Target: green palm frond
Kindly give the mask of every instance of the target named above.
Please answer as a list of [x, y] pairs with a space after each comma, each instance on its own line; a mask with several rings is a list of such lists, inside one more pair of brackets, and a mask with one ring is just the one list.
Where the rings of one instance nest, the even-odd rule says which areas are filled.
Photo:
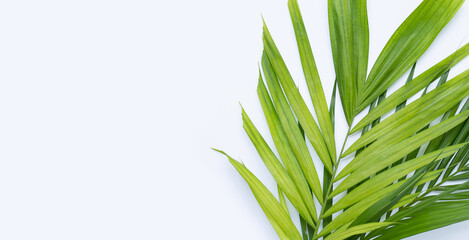
[[[288, 5], [302, 67], [310, 99], [302, 96], [265, 22], [263, 26], [263, 38], [264, 50], [260, 61], [257, 93], [274, 145], [270, 147], [244, 110], [242, 111], [243, 126], [261, 159], [277, 183], [278, 199], [242, 164], [222, 152], [248, 184], [269, 221], [282, 240], [319, 239], [333, 240], [352, 239], [400, 239], [469, 219], [469, 99], [469, 69], [449, 80], [449, 71], [469, 54], [468, 43], [418, 76], [414, 74], [418, 60], [462, 6], [465, 0], [424, 0], [408, 17], [392, 35], [367, 75], [369, 40], [367, 0], [328, 0], [329, 29], [336, 77], [330, 106], [328, 107], [311, 46], [297, 0], [289, 0]], [[334, 131], [336, 91], [338, 91], [349, 128], [341, 150], [337, 152]], [[388, 89], [410, 69], [404, 86], [392, 92]], [[311, 143], [323, 166], [316, 166], [307, 142]], [[348, 137], [353, 134], [361, 134], [357, 140], [345, 148]], [[288, 211], [287, 202], [291, 203], [300, 215], [295, 216]], [[338, 165], [345, 156], [351, 156], [351, 161], [342, 168]], [[296, 217], [300, 217], [301, 228], [297, 229], [293, 222]], [[367, 108], [368, 112], [360, 120], [355, 117]], [[319, 169], [324, 170], [322, 182], [319, 177]], [[408, 100], [422, 91], [415, 101]], [[310, 100], [315, 111], [307, 108]], [[429, 86], [437, 81], [435, 89]]]

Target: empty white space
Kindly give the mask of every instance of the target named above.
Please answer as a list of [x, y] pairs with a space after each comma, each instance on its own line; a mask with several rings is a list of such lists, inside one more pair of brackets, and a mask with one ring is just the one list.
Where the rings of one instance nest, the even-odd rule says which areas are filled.
[[[272, 144], [256, 93], [258, 66], [262, 49], [262, 13], [301, 90], [306, 93], [286, 0], [176, 0], [172, 1], [128, 0], [35, 1], [34, 0], [0, 1], [0, 240], [91, 240], [114, 239], [168, 240], [177, 239], [270, 240], [278, 238], [251, 194], [248, 186], [223, 156], [212, 151], [211, 147], [220, 148], [246, 164], [271, 190], [276, 191], [275, 183], [259, 158], [242, 128], [239, 102], [243, 105], [262, 134]], [[334, 77], [328, 31], [326, 0], [299, 0], [326, 95], [329, 100]], [[369, 0], [370, 40], [370, 67], [393, 32], [422, 0]], [[465, 3], [460, 11], [422, 58], [417, 67], [417, 75], [456, 50], [460, 45], [469, 41], [469, 4]], [[434, 239], [465, 239], [469, 234], [469, 221], [410, 238], [415, 240]], [[342, 144], [346, 127], [339, 103], [337, 107], [337, 144]], [[451, 72], [452, 76], [469, 67], [469, 60], [464, 60]]]

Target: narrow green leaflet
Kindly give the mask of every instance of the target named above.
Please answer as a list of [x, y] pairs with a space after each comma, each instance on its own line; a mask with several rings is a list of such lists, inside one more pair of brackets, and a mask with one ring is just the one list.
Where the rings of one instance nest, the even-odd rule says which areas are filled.
[[348, 124], [351, 125], [356, 112], [358, 101], [364, 87], [367, 72], [368, 58], [369, 33], [366, 0], [328, 0], [328, 6], [329, 24], [334, 64], [342, 103]]
[[[282, 146], [278, 146], [278, 148], [291, 148], [311, 189], [312, 189], [322, 205], [323, 196], [320, 183], [314, 163], [305, 141], [304, 136], [301, 131], [294, 115], [284, 95], [280, 85], [278, 79], [273, 70], [269, 60], [265, 54], [263, 54], [262, 61], [262, 66], [267, 84], [269, 88], [274, 105], [276, 109], [270, 106], [265, 111], [267, 115], [275, 114], [275, 110], [282, 126], [279, 126], [279, 134], [282, 134], [282, 138], [285, 138], [289, 141], [277, 144], [283, 145], [286, 144], [290, 147]], [[260, 81], [258, 88], [259, 98], [262, 104], [266, 105], [271, 101], [262, 81]], [[274, 116], [272, 121], [276, 121]]]
[[[440, 140], [437, 149], [445, 148], [444, 147], [461, 143], [469, 141], [469, 121], [466, 120], [464, 123], [462, 123], [445, 134], [444, 137]], [[437, 165], [436, 169], [442, 170], [447, 169], [445, 173], [444, 178], [450, 175], [453, 169], [451, 165], [455, 163], [457, 164], [457, 158], [448, 157], [441, 160]], [[459, 107], [458, 103], [452, 110], [446, 113], [443, 117], [449, 116], [449, 117], [453, 116]], [[462, 107], [461, 111], [465, 111], [469, 109], [469, 102], [466, 102]], [[430, 182], [429, 187], [435, 186], [437, 180]]]
[[334, 131], [335, 125], [335, 110], [336, 100], [337, 82], [337, 78], [334, 82], [332, 95], [331, 96], [331, 100], [330, 104], [329, 113], [331, 120], [333, 128]]
[[[469, 186], [469, 181], [458, 185], [447, 186], [443, 192], [437, 195], [431, 196], [423, 199], [411, 207], [399, 210], [399, 211], [391, 216], [384, 221], [389, 222], [399, 222], [406, 218], [410, 217], [423, 210], [430, 208], [432, 208], [433, 204], [445, 197], [453, 193], [458, 190], [465, 189]], [[379, 229], [372, 232], [364, 239], [368, 240], [373, 238], [381, 234], [385, 229]]]
[[[430, 163], [435, 160], [438, 160], [452, 155], [468, 143], [453, 146], [424, 155], [412, 160], [396, 166], [381, 173], [366, 181], [338, 201], [335, 205], [336, 208], [341, 209], [351, 205], [371, 195], [404, 176]], [[331, 195], [336, 196], [341, 192], [347, 190], [350, 185], [344, 182], [337, 187]]]
[[343, 155], [345, 156], [374, 141], [379, 138], [379, 140], [384, 140], [390, 144], [390, 142], [397, 142], [407, 138], [432, 121], [452, 108], [469, 94], [469, 69], [450, 80], [405, 107], [387, 118], [369, 131], [349, 147]]
[[[414, 154], [418, 155], [417, 154], [419, 149], [414, 150], [414, 151], [407, 155], [399, 161], [392, 164], [390, 167], [393, 167], [397, 165], [406, 161], [408, 157], [410, 159], [414, 158], [411, 156]], [[415, 70], [417, 63], [416, 61], [412, 67], [407, 78], [406, 83], [408, 83], [413, 80]], [[405, 100], [395, 107], [395, 112], [399, 111], [400, 110], [406, 106], [407, 102], [406, 100]], [[370, 108], [369, 112], [371, 112], [373, 109]], [[381, 119], [380, 117], [376, 119]], [[388, 216], [390, 213], [389, 211]], [[363, 135], [363, 134], [364, 133], [360, 134]], [[373, 122], [375, 122], [374, 120]]]
[[[329, 111], [332, 121], [334, 127], [335, 111], [336, 96], [337, 86], [337, 78], [334, 83], [334, 86], [331, 98], [331, 102]], [[327, 189], [326, 190], [330, 187], [330, 191], [334, 190], [333, 189], [333, 185], [331, 184], [332, 180], [332, 176], [329, 172], [324, 169], [323, 176], [323, 189]], [[323, 210], [321, 211], [326, 212], [333, 204], [333, 200], [334, 199], [330, 198], [328, 199], [324, 199]], [[327, 216], [322, 219], [323, 228], [327, 226], [332, 220], [332, 216]], [[327, 237], [328, 232], [323, 235]], [[326, 197], [325, 194], [324, 197]]]
[[301, 240], [301, 237], [297, 229], [291, 220], [287, 212], [283, 208], [280, 204], [265, 186], [261, 183], [257, 177], [253, 174], [242, 164], [232, 158], [222, 151], [215, 149], [214, 150], [219, 152], [223, 154], [228, 158], [230, 162], [236, 169], [245, 180], [248, 184], [252, 191], [256, 199], [279, 236], [283, 240]]
[[[404, 183], [404, 181], [397, 183], [382, 189], [378, 192], [367, 198], [366, 198], [347, 209], [342, 213], [332, 220], [332, 222], [323, 229], [317, 236], [323, 236], [328, 233], [336, 229], [337, 229], [346, 224], [351, 224], [352, 221], [367, 209], [381, 199], [394, 191]], [[336, 212], [340, 210], [331, 209], [323, 215], [329, 216]]]
[[[342, 226], [333, 232], [337, 236], [339, 236], [347, 230], [351, 224], [351, 223], [352, 222], [348, 223]], [[320, 234], [316, 236], [316, 240], [317, 239], [321, 237], [323, 237], [323, 239], [327, 239], [325, 238], [327, 237], [322, 235]]]
[[363, 212], [354, 220], [351, 226], [362, 224], [368, 222], [379, 222], [382, 215], [389, 211], [393, 206], [405, 196], [411, 193], [414, 187], [418, 185], [418, 183], [424, 175], [426, 169], [418, 169], [412, 177], [408, 179], [405, 183], [390, 194], [381, 199]]
[[[381, 120], [382, 119], [378, 118], [377, 119], [370, 124], [369, 124], [362, 129], [361, 135], [363, 135], [367, 132], [372, 128], [376, 126]], [[379, 98], [375, 100], [370, 104], [369, 111], [373, 110], [376, 105], [380, 103], [385, 97], [385, 93], [383, 93]], [[356, 155], [360, 154], [367, 146], [364, 146], [356, 151]]]
[[[282, 127], [280, 121], [261, 77], [259, 75], [258, 94], [271, 134], [279, 154], [287, 171], [295, 185], [304, 203], [310, 211], [310, 215], [316, 215], [316, 210], [310, 188], [298, 162], [293, 151], [288, 143], [288, 139], [285, 132]], [[321, 189], [318, 177], [314, 168], [310, 174], [314, 174], [316, 179], [314, 187], [315, 191], [321, 193]]]
[[387, 229], [383, 231], [381, 236], [374, 239], [379, 240], [396, 240], [401, 239], [421, 233], [446, 226], [463, 221], [469, 220], [469, 201], [452, 201], [450, 202], [443, 202], [435, 203], [430, 207], [424, 209], [410, 216], [410, 218], [400, 221], [398, 225]]
[[278, 195], [280, 204], [287, 214], [290, 216], [290, 215], [287, 205], [284, 194], [283, 195], [283, 191], [282, 191], [280, 186], [278, 185], [277, 184]]
[[[390, 143], [379, 140], [374, 143], [349, 163], [338, 175], [335, 180], [336, 181], [351, 173], [353, 173], [341, 184], [346, 184], [350, 187], [393, 163], [427, 142], [450, 130], [466, 120], [469, 116], [469, 111], [466, 111], [459, 114], [433, 126], [398, 143]], [[374, 145], [379, 147], [373, 147]], [[403, 112], [404, 110], [399, 111]]]
[[316, 65], [311, 47], [301, 14], [297, 1], [298, 0], [289, 0], [288, 4], [292, 21], [294, 28], [299, 52], [305, 78], [318, 120], [320, 126], [329, 151], [332, 156], [336, 155], [335, 141], [332, 123], [330, 118], [324, 93]]
[[[371, 122], [375, 119], [383, 115], [397, 106], [408, 99], [422, 89], [427, 86], [437, 78], [441, 75], [446, 72], [453, 67], [463, 59], [469, 55], [469, 43], [468, 43], [451, 55], [445, 59], [423, 73], [418, 76], [413, 80], [407, 83], [403, 86], [393, 93], [378, 106], [374, 110], [369, 113], [361, 120], [356, 125], [351, 131], [351, 133], [356, 132]], [[360, 105], [359, 108], [360, 112], [368, 105]]]
[[302, 195], [298, 190], [295, 184], [281, 163], [277, 158], [260, 134], [251, 121], [243, 109], [242, 113], [243, 119], [243, 126], [245, 130], [252, 142], [264, 163], [276, 181], [280, 186], [285, 194], [292, 204], [305, 219], [309, 224], [314, 225], [314, 223], [317, 219], [316, 212], [309, 208], [301, 197]]
[[455, 157], [456, 160], [456, 157], [458, 157], [461, 159], [458, 161], [455, 160], [455, 162], [460, 164], [458, 168], [458, 170], [465, 169], [463, 168], [468, 168], [467, 165], [466, 165], [469, 160], [469, 147], [467, 147], [464, 149], [465, 153], [463, 155], [461, 152], [460, 157], [458, 153]]
[[461, 180], [465, 180], [469, 178], [469, 173], [465, 173], [458, 175], [451, 178], [451, 180], [456, 180], [454, 181]]
[[298, 120], [303, 127], [305, 133], [324, 164], [331, 173], [332, 171], [332, 164], [335, 160], [336, 156], [332, 152], [333, 146], [328, 146], [321, 132], [312, 115], [294, 82], [285, 63], [282, 58], [264, 22], [263, 38], [265, 51], [280, 82], [287, 98]]
[[[374, 127], [379, 123], [381, 119], [379, 118], [378, 118], [370, 124], [366, 126], [362, 129], [362, 131], [361, 135], [364, 135], [370, 129]], [[369, 108], [369, 111], [371, 111], [376, 105], [377, 104], [382, 101], [382, 98], [385, 98], [385, 93], [383, 93], [380, 97], [372, 102]], [[356, 151], [356, 156], [360, 154], [367, 146], [361, 148]], [[361, 183], [358, 184], [348, 189], [347, 192], [349, 192], [361, 184]]]
[[[314, 232], [314, 228], [311, 225], [307, 224], [305, 220], [300, 216], [300, 225], [301, 223], [302, 232], [304, 240], [311, 240]], [[303, 138], [304, 141], [305, 139], [305, 137], [303, 129], [301, 126], [302, 125], [298, 123], [298, 126], [300, 130], [301, 134], [301, 135]], [[325, 169], [325, 172], [327, 172], [327, 169]]]
[[420, 192], [415, 192], [417, 193], [410, 194], [405, 196], [395, 205], [391, 208], [392, 210], [395, 209], [399, 208], [411, 203], [413, 201], [422, 193]]
[[431, 207], [435, 203], [450, 195], [451, 195], [460, 190], [468, 189], [469, 185], [469, 181], [456, 185], [452, 185], [446, 186], [443, 190], [443, 187], [440, 187], [442, 192], [438, 194], [419, 199], [419, 201], [413, 206], [399, 211], [384, 221], [388, 221], [392, 222], [395, 221], [399, 221], [408, 217], [409, 217], [422, 210]]
[[365, 84], [365, 89], [360, 99], [360, 105], [366, 106], [388, 88], [406, 72], [430, 46], [439, 33], [448, 23], [453, 17], [459, 9], [465, 0], [453, 0], [449, 1], [433, 0], [424, 0], [401, 25], [392, 36], [380, 54], [372, 68]]
[[[414, 75], [417, 62], [412, 66], [412, 67], [407, 78], [406, 83], [407, 84], [413, 80], [414, 79]], [[396, 112], [400, 110], [404, 107], [406, 106], [407, 102], [406, 100], [403, 100], [400, 104], [395, 107], [395, 110]], [[385, 100], [387, 99], [384, 99], [380, 104]], [[371, 110], [370, 111], [371, 113]]]
[[308, 225], [306, 221], [301, 217], [301, 215], [299, 216], [300, 218], [301, 234], [303, 238], [303, 240], [308, 240], [309, 236], [308, 231]]
[[325, 239], [327, 240], [342, 240], [355, 235], [364, 233], [369, 232], [376, 229], [392, 225], [395, 223], [383, 222], [378, 222], [374, 223], [368, 223], [351, 227], [344, 231], [341, 231], [337, 233], [335, 232], [330, 235]]
[[[332, 231], [354, 220], [367, 209], [377, 202], [381, 199], [387, 196], [403, 185], [408, 179], [404, 180], [381, 189], [377, 192], [366, 198], [365, 198], [348, 208], [342, 213], [332, 220], [332, 222], [323, 229], [318, 236], [323, 236]], [[432, 172], [429, 172], [424, 175], [416, 185], [420, 185], [426, 182], [433, 180], [436, 176], [436, 174]], [[324, 216], [329, 216], [342, 209], [335, 208], [331, 209], [324, 214]]]
[[[469, 191], [462, 191], [464, 192], [460, 192], [449, 195], [442, 198], [442, 200], [468, 200], [469, 198]], [[469, 176], [465, 178], [463, 179], [468, 179], [469, 177]]]

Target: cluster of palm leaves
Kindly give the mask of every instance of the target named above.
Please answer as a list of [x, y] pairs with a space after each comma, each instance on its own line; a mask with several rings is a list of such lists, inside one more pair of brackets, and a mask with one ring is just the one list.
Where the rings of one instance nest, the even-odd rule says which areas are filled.
[[[278, 156], [265, 141], [243, 109], [242, 114], [244, 128], [264, 163], [278, 184], [278, 197], [274, 196], [245, 166], [227, 155], [228, 159], [246, 181], [264, 212], [281, 239], [302, 240], [323, 238], [329, 240], [354, 239], [399, 239], [469, 219], [469, 100], [469, 69], [452, 79], [448, 79], [449, 70], [469, 54], [469, 44], [464, 45], [452, 54], [418, 76], [413, 75], [418, 60], [463, 4], [465, 0], [424, 0], [399, 27], [389, 40], [367, 75], [369, 35], [366, 0], [328, 0], [328, 10], [331, 42], [336, 76], [336, 80], [329, 109], [327, 104], [309, 41], [297, 1], [289, 0], [288, 5], [296, 37], [299, 54], [310, 97], [314, 107], [314, 114], [307, 106], [308, 99], [302, 97], [266, 25], [263, 30], [264, 51], [262, 57], [257, 92]], [[348, 147], [337, 151], [334, 135], [334, 113], [337, 88], [349, 128], [343, 147], [351, 135], [360, 133], [360, 138]], [[323, 164], [324, 178], [320, 181], [307, 141], [309, 141]], [[301, 229], [297, 229], [288, 210], [286, 199], [296, 208], [301, 221]], [[405, 84], [396, 91], [386, 96], [388, 88], [411, 69]], [[354, 157], [343, 169], [338, 170], [340, 161], [349, 155]], [[369, 111], [363, 119], [354, 119], [361, 111]], [[417, 94], [417, 100], [406, 102]]]

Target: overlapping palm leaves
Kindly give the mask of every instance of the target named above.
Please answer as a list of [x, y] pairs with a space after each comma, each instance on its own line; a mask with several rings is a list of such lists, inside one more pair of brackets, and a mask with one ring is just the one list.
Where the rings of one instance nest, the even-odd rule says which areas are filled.
[[[304, 98], [300, 93], [266, 25], [263, 30], [264, 51], [261, 59], [259, 81], [257, 92], [278, 156], [260, 134], [244, 110], [242, 112], [243, 126], [262, 160], [278, 184], [278, 197], [274, 196], [245, 166], [227, 155], [229, 160], [249, 185], [255, 197], [281, 239], [295, 240], [324, 238], [328, 240], [347, 239], [399, 239], [469, 219], [469, 100], [469, 69], [449, 80], [448, 71], [469, 54], [469, 44], [464, 45], [451, 55], [418, 76], [414, 76], [415, 64], [461, 7], [465, 0], [424, 0], [401, 25], [391, 37], [367, 76], [369, 38], [366, 0], [329, 0], [328, 9], [332, 51], [336, 75], [336, 83], [349, 129], [347, 136], [361, 133], [361, 137], [348, 148], [337, 151], [334, 135], [334, 123], [335, 87], [329, 111], [325, 98], [312, 50], [297, 1], [289, 0], [288, 4], [304, 75], [311, 99]], [[321, 184], [306, 141], [310, 142], [323, 164], [324, 176]], [[301, 222], [301, 230], [297, 230], [287, 209], [285, 196], [298, 211]], [[406, 85], [390, 94], [386, 90], [406, 73], [411, 68]], [[354, 154], [353, 160], [339, 172], [338, 165], [342, 158]], [[369, 106], [368, 114], [354, 125], [355, 116]], [[307, 105], [307, 101], [312, 101], [317, 123]], [[408, 99], [424, 90], [416, 101], [408, 103]], [[439, 85], [430, 91], [428, 86], [437, 80]], [[390, 116], [381, 120], [382, 115], [390, 112]], [[344, 197], [339, 198], [338, 194], [345, 193]]]

